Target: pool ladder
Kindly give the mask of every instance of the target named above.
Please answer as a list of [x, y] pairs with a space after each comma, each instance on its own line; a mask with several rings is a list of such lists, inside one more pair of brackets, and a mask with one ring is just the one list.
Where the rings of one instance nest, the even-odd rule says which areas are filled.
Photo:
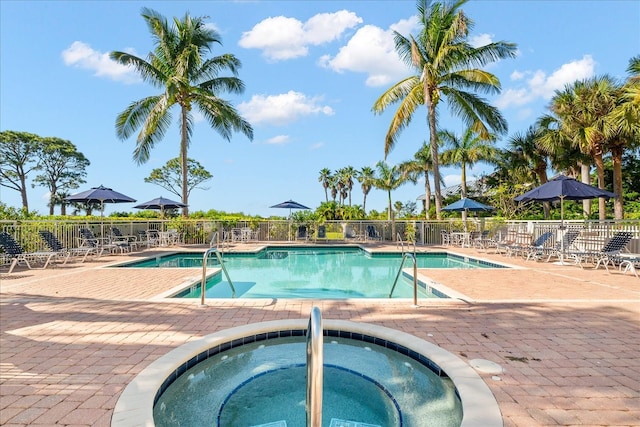
[[323, 384], [323, 329], [321, 313], [319, 307], [312, 307], [308, 323], [306, 343], [307, 363], [306, 398], [306, 427], [322, 427], [322, 406]]
[[201, 305], [205, 306], [205, 294], [206, 284], [207, 274], [206, 276], [207, 268], [207, 261], [210, 254], [214, 253], [226, 277], [232, 292], [232, 298], [236, 298], [236, 292], [227, 270], [224, 264], [221, 256], [219, 251], [217, 247], [213, 247], [208, 249], [204, 252], [202, 264], [203, 266], [201, 286]]
[[417, 307], [417, 264], [416, 255], [413, 253], [407, 252], [403, 254], [402, 261], [397, 274], [389, 295], [389, 298], [392, 298], [392, 296], [398, 281], [401, 275], [406, 259], [409, 258], [412, 260], [413, 264], [413, 305]]

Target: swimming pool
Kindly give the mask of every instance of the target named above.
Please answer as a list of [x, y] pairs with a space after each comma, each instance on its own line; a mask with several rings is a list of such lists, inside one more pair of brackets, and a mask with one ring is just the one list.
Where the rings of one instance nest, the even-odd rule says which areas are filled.
[[[272, 246], [253, 253], [224, 253], [224, 264], [235, 289], [237, 297], [248, 298], [330, 298], [335, 299], [358, 298], [387, 298], [402, 262], [402, 254], [397, 252], [371, 253], [356, 247], [290, 247]], [[417, 268], [453, 268], [460, 269], [483, 268], [499, 268], [503, 266], [480, 260], [440, 252], [416, 254]], [[202, 264], [202, 253], [175, 253], [123, 265], [127, 267], [152, 268], [200, 268]], [[205, 291], [205, 298], [231, 298], [231, 286], [219, 272], [208, 278]], [[413, 294], [413, 279], [403, 274], [393, 293], [393, 298], [411, 298]], [[200, 298], [201, 292], [200, 282], [174, 293], [174, 298]], [[419, 281], [418, 294], [419, 298], [448, 298], [444, 294]], [[209, 257], [207, 265], [213, 269], [220, 267], [216, 257]], [[406, 262], [404, 268], [412, 267], [412, 262]]]

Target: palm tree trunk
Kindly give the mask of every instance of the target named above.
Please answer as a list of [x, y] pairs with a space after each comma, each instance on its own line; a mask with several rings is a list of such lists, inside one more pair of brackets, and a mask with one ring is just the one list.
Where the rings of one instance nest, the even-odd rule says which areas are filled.
[[614, 219], [620, 220], [624, 218], [624, 210], [622, 194], [623, 194], [622, 181], [622, 161], [623, 151], [621, 145], [614, 145], [611, 149], [613, 168], [613, 192], [617, 194], [617, 196], [614, 200]]
[[[604, 164], [602, 156], [602, 153], [597, 153], [594, 157], [596, 166], [598, 181], [598, 188], [605, 189], [604, 168]], [[606, 201], [603, 197], [598, 199], [599, 207], [599, 220], [602, 221], [606, 220]]]
[[[462, 199], [467, 197], [466, 175], [466, 166], [465, 162], [462, 162], [461, 167], [462, 168], [461, 175], [461, 195]], [[467, 211], [466, 209], [462, 211], [462, 221], [466, 231]]]
[[[581, 162], [581, 182], [585, 184], [590, 184], [590, 165]], [[591, 214], [591, 200], [583, 200], [583, 212], [585, 217], [588, 218]]]
[[431, 94], [429, 90], [425, 90], [425, 100], [428, 110], [428, 118], [430, 134], [430, 146], [432, 161], [432, 165], [434, 180], [435, 199], [436, 215], [436, 219], [441, 220], [441, 196], [439, 164], [437, 131], [436, 124], [436, 115], [435, 106], [431, 99]]
[[430, 210], [431, 200], [430, 202], [431, 196], [431, 191], [428, 172], [429, 171], [425, 171], [425, 215], [427, 220], [431, 219], [430, 218]]
[[[188, 177], [187, 146], [188, 142], [187, 125], [188, 119], [187, 114], [187, 110], [184, 106], [181, 111], [182, 116], [181, 119], [181, 135], [180, 156], [182, 172], [182, 204], [188, 205]], [[182, 210], [182, 217], [188, 217], [188, 206], [186, 206]]]

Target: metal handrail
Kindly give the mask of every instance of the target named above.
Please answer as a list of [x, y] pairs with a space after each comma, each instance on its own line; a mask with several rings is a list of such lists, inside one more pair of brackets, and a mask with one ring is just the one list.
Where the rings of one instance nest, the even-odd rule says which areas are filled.
[[403, 267], [405, 262], [407, 258], [411, 258], [413, 262], [413, 280], [414, 290], [413, 295], [414, 305], [418, 306], [417, 305], [417, 263], [416, 256], [413, 254], [408, 252], [403, 254], [402, 261], [394, 282], [388, 298], [392, 298], [393, 293], [395, 289], [397, 282], [402, 272]]
[[398, 247], [400, 244], [401, 252], [403, 254], [405, 253], [404, 246], [404, 242], [400, 233], [398, 233], [400, 232], [396, 233], [396, 250]]
[[203, 269], [201, 285], [201, 305], [205, 305], [205, 294], [206, 280], [207, 260], [210, 253], [215, 253], [217, 259], [220, 264], [221, 268], [224, 273], [226, 277], [232, 292], [232, 298], [236, 298], [236, 293], [235, 289], [231, 280], [218, 250], [215, 246], [206, 250], [203, 256]]
[[[216, 247], [219, 245], [219, 235], [218, 231], [215, 231], [212, 235], [209, 245], [210, 248], [215, 246]], [[215, 245], [214, 244], [215, 242]]]
[[306, 427], [320, 427], [322, 424], [322, 405], [323, 383], [323, 330], [321, 313], [319, 307], [313, 307], [311, 311], [308, 324], [306, 344], [307, 360], [306, 410]]

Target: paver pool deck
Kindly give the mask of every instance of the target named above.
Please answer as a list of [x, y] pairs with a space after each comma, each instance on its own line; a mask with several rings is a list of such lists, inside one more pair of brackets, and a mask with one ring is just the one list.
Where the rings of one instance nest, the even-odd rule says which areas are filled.
[[[364, 322], [401, 330], [442, 347], [464, 360], [485, 359], [503, 366], [503, 374], [480, 374], [497, 399], [505, 426], [640, 426], [640, 280], [631, 274], [524, 260], [467, 248], [418, 247], [418, 251], [448, 251], [519, 267], [511, 269], [453, 270], [420, 269], [420, 274], [462, 295], [462, 299], [420, 300], [417, 308], [408, 300], [244, 300], [210, 301], [202, 308], [198, 301], [169, 301], [157, 297], [175, 286], [200, 280], [202, 269], [120, 269], [110, 265], [167, 250], [194, 250], [194, 246], [106, 256], [96, 260], [41, 270], [16, 269], [12, 274], [0, 274], [0, 426], [109, 426], [116, 401], [127, 384], [152, 361], [184, 343], [227, 328], [268, 320], [308, 318], [312, 306], [319, 306], [324, 318]], [[397, 250], [395, 245], [366, 243], [370, 250]], [[250, 245], [239, 245], [235, 249], [250, 250]]]

